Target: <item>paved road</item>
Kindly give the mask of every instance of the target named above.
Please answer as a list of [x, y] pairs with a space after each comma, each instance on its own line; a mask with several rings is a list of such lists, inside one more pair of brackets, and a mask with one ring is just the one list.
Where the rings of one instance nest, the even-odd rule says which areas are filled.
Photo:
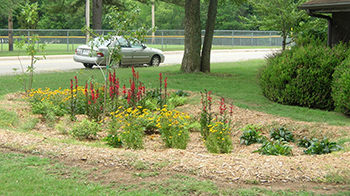
[[[211, 54], [211, 62], [232, 62], [245, 60], [256, 59], [262, 59], [266, 57], [266, 55], [271, 54], [274, 50], [266, 49], [237, 49], [235, 50], [213, 50]], [[82, 64], [73, 61], [72, 55], [58, 55], [56, 56], [47, 56], [47, 59], [37, 61], [35, 65], [36, 69], [35, 68], [36, 72], [53, 71], [61, 71], [78, 69], [82, 69], [84, 68]], [[0, 57], [0, 75], [9, 75], [14, 74], [13, 68], [20, 69], [22, 64], [25, 70], [28, 65], [30, 65], [30, 61], [29, 57], [20, 56], [22, 57]], [[183, 51], [177, 51], [173, 52], [164, 52], [165, 56], [165, 62], [160, 66], [165, 66], [177, 64], [181, 63], [183, 56]]]

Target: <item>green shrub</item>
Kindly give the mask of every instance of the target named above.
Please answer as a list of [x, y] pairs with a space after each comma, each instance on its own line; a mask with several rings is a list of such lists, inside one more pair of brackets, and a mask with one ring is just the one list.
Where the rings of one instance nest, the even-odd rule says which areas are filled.
[[102, 139], [108, 143], [106, 144], [112, 147], [117, 148], [118, 148], [122, 146], [122, 142], [119, 136], [114, 134], [107, 134], [109, 135]]
[[328, 138], [324, 138], [324, 139], [320, 141], [316, 138], [310, 140], [311, 145], [305, 150], [303, 151], [307, 154], [326, 154], [330, 153], [334, 151], [338, 151], [342, 148], [335, 142], [330, 142]]
[[48, 100], [44, 100], [40, 101], [33, 101], [29, 102], [31, 103], [32, 112], [35, 114], [42, 114], [43, 118], [49, 121], [49, 122], [53, 122], [56, 118], [56, 116], [63, 116], [66, 112], [61, 108], [57, 105], [56, 105], [52, 102]]
[[337, 112], [338, 111], [346, 115], [350, 115], [350, 63], [350, 56], [345, 60], [344, 60], [342, 64], [337, 67], [333, 75], [334, 81], [333, 79], [332, 90], [332, 95]]
[[269, 57], [265, 66], [260, 69], [259, 74], [259, 83], [261, 87], [263, 95], [272, 101], [288, 105], [292, 105], [329, 110], [334, 110], [334, 103], [331, 94], [331, 86], [333, 78], [333, 73], [336, 66], [340, 65], [343, 60], [347, 57], [349, 52], [346, 46], [341, 44], [337, 45], [332, 48], [327, 47], [320, 43], [313, 42], [305, 46], [294, 46], [291, 50], [287, 50], [282, 53], [277, 53]]
[[264, 155], [283, 155], [288, 156], [292, 155], [292, 147], [287, 145], [288, 143], [284, 141], [280, 141], [279, 140], [275, 141], [268, 141], [263, 144], [260, 149], [252, 152], [257, 152]]
[[247, 126], [242, 129], [243, 133], [243, 134], [240, 138], [240, 144], [250, 145], [256, 143], [263, 143], [266, 139], [267, 138], [263, 136], [262, 137], [261, 132], [257, 131], [262, 128], [260, 126], [248, 124]]
[[291, 131], [290, 132], [287, 128], [283, 127], [279, 127], [281, 128], [274, 128], [270, 131], [270, 135], [271, 139], [276, 140], [290, 142], [290, 141], [292, 142], [296, 141], [294, 140], [294, 136]]
[[82, 122], [75, 124], [71, 131], [72, 136], [79, 139], [81, 140], [84, 139], [96, 139], [97, 133], [101, 131], [100, 125], [96, 122], [94, 121], [90, 121], [87, 119], [83, 119]]
[[232, 140], [230, 134], [231, 134], [229, 124], [218, 121], [219, 122], [215, 122], [212, 126], [210, 124], [209, 134], [206, 138], [205, 141], [205, 145], [209, 153], [230, 153], [233, 147], [232, 146]]
[[309, 148], [307, 147], [311, 146], [311, 142], [310, 141], [307, 137], [303, 137], [303, 138], [297, 140], [297, 145], [300, 147]]
[[165, 147], [170, 148], [186, 149], [188, 143], [190, 139], [189, 133], [188, 129], [189, 129], [188, 125], [190, 124], [189, 120], [189, 116], [183, 114], [178, 111], [174, 110], [167, 110], [167, 108], [162, 108], [161, 112], [156, 121], [157, 122], [158, 122], [156, 126], [159, 128], [163, 142], [165, 143]]

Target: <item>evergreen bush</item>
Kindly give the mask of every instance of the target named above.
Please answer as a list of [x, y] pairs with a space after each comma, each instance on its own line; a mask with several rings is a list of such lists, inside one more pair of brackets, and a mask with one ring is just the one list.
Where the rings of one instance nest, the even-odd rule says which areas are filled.
[[338, 111], [346, 115], [350, 115], [350, 63], [350, 57], [347, 58], [347, 59], [343, 61], [343, 63], [336, 68], [332, 78], [334, 78], [332, 88], [332, 95], [337, 112]]
[[333, 75], [335, 67], [341, 64], [344, 59], [348, 56], [348, 51], [346, 46], [342, 44], [337, 45], [332, 48], [327, 47], [321, 42], [314, 42], [304, 46], [294, 46], [291, 50], [287, 50], [282, 53], [277, 53], [267, 58], [267, 63], [259, 72], [259, 82], [264, 96], [271, 100], [282, 104], [291, 105], [328, 110], [334, 110], [334, 103], [331, 94]]

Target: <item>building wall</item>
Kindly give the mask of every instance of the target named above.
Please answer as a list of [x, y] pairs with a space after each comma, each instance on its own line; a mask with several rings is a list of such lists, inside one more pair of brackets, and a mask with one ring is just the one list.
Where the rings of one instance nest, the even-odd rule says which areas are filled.
[[332, 45], [338, 44], [339, 42], [348, 43], [349, 43], [350, 39], [350, 12], [337, 12], [332, 14]]

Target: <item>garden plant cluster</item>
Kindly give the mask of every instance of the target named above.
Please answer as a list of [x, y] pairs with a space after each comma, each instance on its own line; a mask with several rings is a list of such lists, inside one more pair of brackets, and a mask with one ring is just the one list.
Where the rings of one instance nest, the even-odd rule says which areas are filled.
[[[77, 76], [70, 80], [70, 88], [53, 90], [48, 88], [44, 89], [31, 90], [27, 96], [32, 108], [33, 113], [42, 115], [46, 122], [53, 122], [57, 121], [57, 116], [68, 116], [73, 121], [77, 121], [77, 115], [85, 115], [86, 117], [80, 122], [76, 122], [73, 128], [68, 131], [64, 130], [63, 132], [81, 140], [88, 139], [97, 139], [98, 132], [105, 131], [109, 133], [104, 139], [110, 147], [122, 147], [136, 149], [140, 149], [144, 148], [143, 142], [146, 133], [159, 133], [164, 143], [164, 147], [173, 148], [185, 149], [190, 139], [189, 134], [191, 129], [199, 129], [199, 125], [195, 118], [177, 110], [176, 107], [185, 104], [187, 97], [189, 94], [183, 91], [178, 91], [168, 92], [168, 84], [167, 77], [163, 78], [162, 72], [159, 75], [159, 88], [153, 89], [146, 89], [143, 83], [139, 81], [139, 74], [132, 66], [132, 76], [129, 80], [129, 87], [127, 88], [125, 84], [121, 85], [115, 71], [108, 73], [108, 82], [107, 87], [96, 82], [92, 78], [85, 82], [85, 86], [79, 86]], [[203, 135], [203, 139], [209, 152], [220, 153], [227, 153], [231, 151], [232, 147], [232, 141], [230, 135], [231, 127], [229, 122], [225, 119], [226, 113], [226, 106], [222, 98], [221, 103], [222, 109], [215, 119], [211, 118], [214, 114], [205, 108], [202, 111], [202, 118], [207, 117], [206, 122], [200, 124], [208, 131]], [[205, 102], [211, 104], [211, 96], [208, 96]]]
[[[163, 74], [159, 72], [159, 87], [155, 89], [146, 89], [145, 85], [139, 80], [139, 73], [132, 67], [132, 76], [129, 80], [128, 89], [126, 84], [121, 85], [115, 71], [109, 71], [107, 85], [101, 85], [92, 78], [83, 86], [79, 86], [77, 76], [70, 80], [70, 88], [53, 90], [48, 88], [32, 90], [27, 94], [33, 113], [42, 115], [46, 122], [53, 123], [57, 121], [57, 116], [68, 116], [71, 121], [76, 121], [70, 131], [56, 125], [56, 129], [62, 129], [62, 133], [69, 134], [80, 140], [91, 139], [97, 139], [100, 132], [104, 131], [107, 135], [102, 139], [111, 147], [122, 147], [134, 149], [143, 149], [146, 133], [159, 134], [166, 148], [186, 149], [190, 138], [190, 131], [199, 130], [205, 147], [209, 153], [230, 153], [233, 148], [232, 135], [233, 125], [231, 121], [233, 113], [233, 104], [226, 105], [224, 98], [220, 98], [218, 113], [212, 111], [213, 100], [211, 91], [204, 90], [201, 94], [201, 111], [200, 116], [191, 116], [183, 112], [178, 111], [176, 107], [185, 104], [189, 93], [182, 91], [169, 91], [167, 77], [163, 78]], [[270, 155], [292, 155], [291, 147], [286, 143], [295, 141], [292, 133], [283, 127], [272, 131], [270, 141], [258, 131], [260, 127], [256, 125], [247, 125], [242, 131], [241, 144], [263, 143], [262, 147], [255, 152]], [[317, 154], [328, 153], [341, 149], [338, 145], [329, 141], [325, 138], [322, 142], [316, 139], [309, 140], [305, 139], [299, 142], [303, 147], [307, 147], [306, 154]], [[85, 116], [82, 121], [77, 121], [77, 115]]]

